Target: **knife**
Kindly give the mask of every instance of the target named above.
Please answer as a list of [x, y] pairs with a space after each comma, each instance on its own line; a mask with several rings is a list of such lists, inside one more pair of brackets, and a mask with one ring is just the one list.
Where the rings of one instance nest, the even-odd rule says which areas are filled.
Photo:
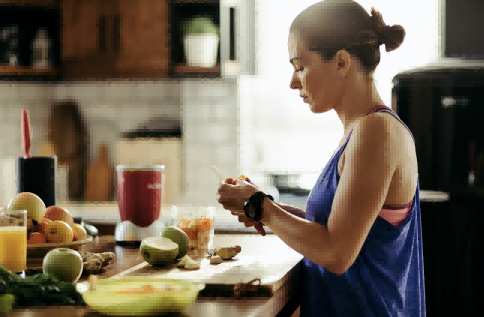
[[[205, 163], [207, 164], [209, 168], [219, 180], [222, 183], [226, 182], [225, 181], [225, 179], [222, 174], [217, 168], [217, 167], [211, 164], [205, 159]], [[264, 229], [262, 224], [260, 223], [256, 223], [254, 227], [258, 232], [260, 234], [263, 236], [267, 235], [266, 234], [265, 229]]]
[[22, 112], [21, 130], [22, 138], [21, 140], [22, 144], [22, 148], [24, 152], [24, 158], [31, 158], [30, 149], [31, 145], [30, 128], [29, 118], [28, 116], [27, 109], [24, 109]]

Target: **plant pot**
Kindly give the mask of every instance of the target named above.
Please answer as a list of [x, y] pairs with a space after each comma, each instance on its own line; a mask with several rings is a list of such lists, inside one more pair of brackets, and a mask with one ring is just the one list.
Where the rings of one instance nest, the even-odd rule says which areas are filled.
[[218, 52], [219, 38], [216, 34], [205, 34], [203, 35], [189, 35], [184, 38], [184, 50], [187, 64], [191, 66], [202, 67], [210, 68], [215, 66], [217, 58]]

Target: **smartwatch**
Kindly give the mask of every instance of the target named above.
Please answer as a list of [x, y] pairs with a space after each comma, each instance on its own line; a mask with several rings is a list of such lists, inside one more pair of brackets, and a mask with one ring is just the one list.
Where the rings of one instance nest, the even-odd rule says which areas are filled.
[[247, 199], [246, 200], [243, 207], [245, 214], [248, 218], [257, 222], [258, 222], [262, 219], [263, 211], [262, 205], [265, 197], [267, 197], [274, 202], [274, 198], [270, 195], [266, 194], [262, 191], [258, 191], [251, 196]]

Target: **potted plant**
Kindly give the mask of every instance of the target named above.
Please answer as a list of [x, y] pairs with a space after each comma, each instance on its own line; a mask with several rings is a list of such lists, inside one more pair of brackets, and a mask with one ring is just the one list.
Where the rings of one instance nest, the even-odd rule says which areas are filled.
[[203, 67], [210, 68], [215, 66], [217, 58], [219, 39], [219, 28], [214, 24], [210, 18], [198, 16], [184, 22], [182, 27], [183, 31], [183, 36], [184, 50], [187, 63], [191, 66]]

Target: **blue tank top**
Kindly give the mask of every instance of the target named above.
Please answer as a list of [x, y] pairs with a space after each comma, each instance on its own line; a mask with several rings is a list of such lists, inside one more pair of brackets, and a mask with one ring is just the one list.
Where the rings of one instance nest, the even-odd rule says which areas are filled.
[[[422, 237], [419, 192], [419, 181], [417, 186], [410, 213], [397, 228], [378, 215], [353, 265], [342, 275], [334, 274], [306, 258], [302, 259], [302, 294], [300, 308], [301, 317], [414, 317], [426, 317], [425, 304]], [[346, 141], [328, 162], [308, 196], [305, 219], [326, 226], [340, 177], [338, 173], [338, 161], [351, 136], [351, 132]], [[391, 114], [409, 129], [389, 107], [378, 107], [372, 112], [380, 110]]]

